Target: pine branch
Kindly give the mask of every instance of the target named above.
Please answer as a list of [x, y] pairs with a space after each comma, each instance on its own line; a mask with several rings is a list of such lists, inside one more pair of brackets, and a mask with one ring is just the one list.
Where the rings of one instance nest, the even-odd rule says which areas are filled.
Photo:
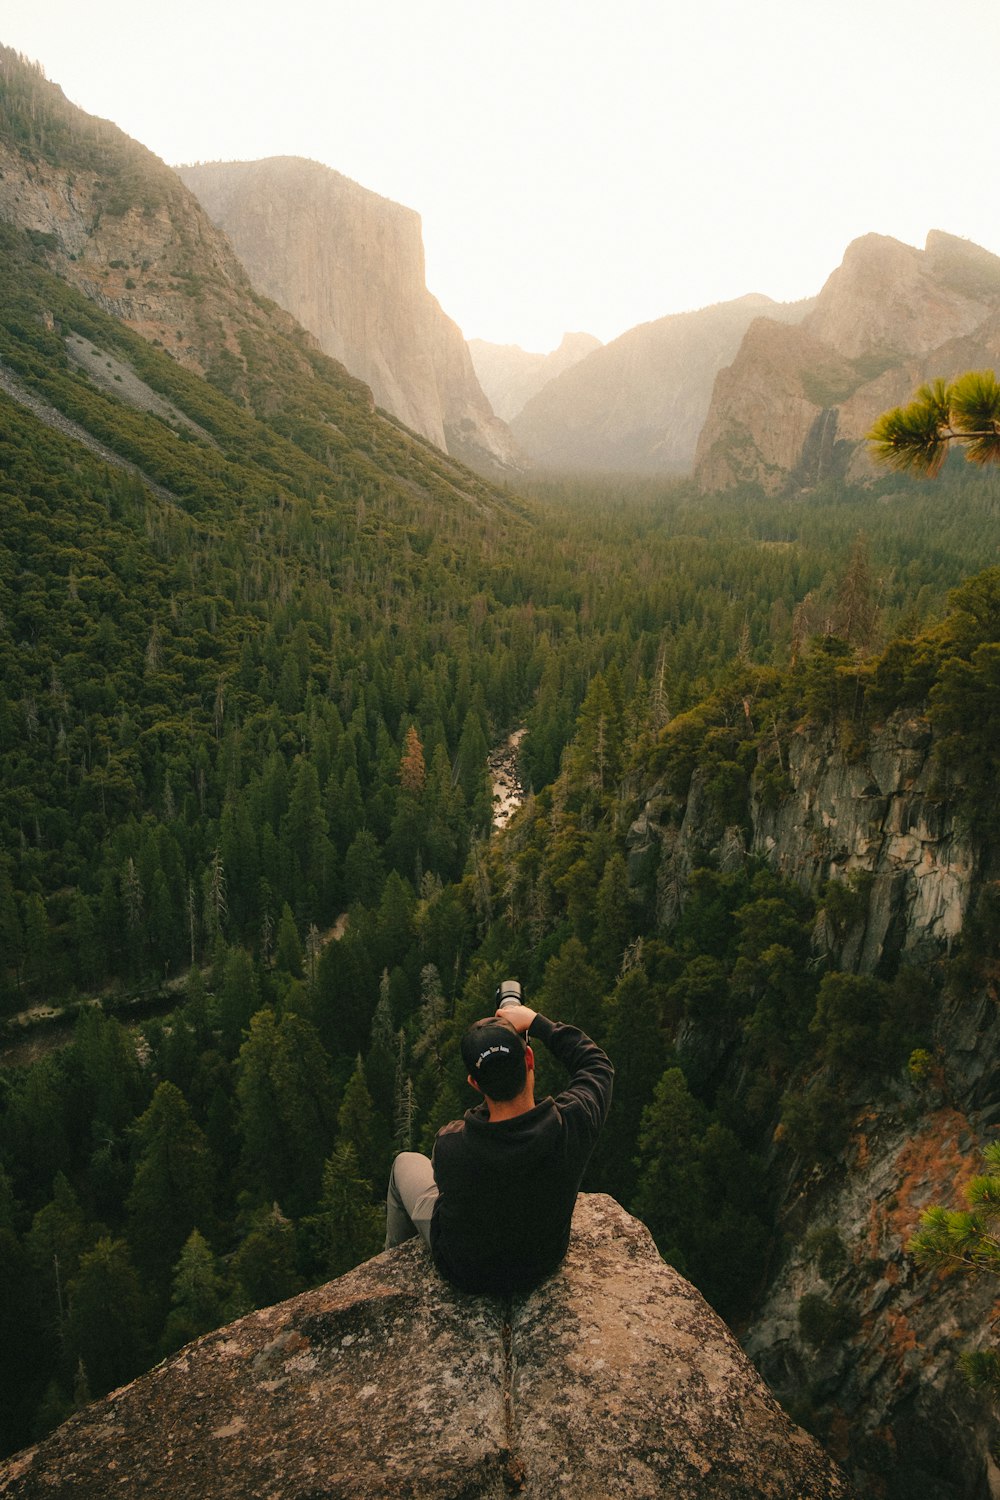
[[966, 373], [950, 385], [940, 379], [920, 387], [911, 403], [884, 413], [870, 430], [868, 438], [874, 460], [898, 471], [909, 471], [932, 477], [939, 472], [952, 442], [961, 442], [970, 461], [981, 465], [1000, 461], [1000, 384], [991, 370]]

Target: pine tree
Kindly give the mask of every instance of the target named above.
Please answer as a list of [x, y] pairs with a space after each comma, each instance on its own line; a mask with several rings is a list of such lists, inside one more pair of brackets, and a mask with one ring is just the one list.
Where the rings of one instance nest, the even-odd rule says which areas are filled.
[[54, 1181], [51, 1201], [35, 1214], [25, 1243], [40, 1292], [40, 1312], [43, 1325], [53, 1332], [59, 1345], [63, 1342], [67, 1312], [67, 1286], [77, 1275], [81, 1257], [92, 1241], [85, 1216], [77, 1196], [65, 1175], [60, 1171]]
[[489, 745], [483, 726], [483, 717], [475, 707], [466, 716], [456, 755], [454, 773], [467, 805], [471, 809], [473, 825], [479, 829], [489, 828], [492, 811], [492, 793], [489, 783], [487, 768]]
[[384, 1237], [384, 1212], [371, 1203], [372, 1183], [362, 1173], [353, 1144], [347, 1140], [339, 1142], [324, 1167], [321, 1194], [317, 1213], [309, 1222], [317, 1250], [322, 1274], [331, 1277], [340, 1276], [377, 1252]]
[[576, 1025], [597, 1040], [603, 1038], [605, 1023], [604, 1009], [602, 1003], [605, 987], [600, 974], [588, 961], [586, 947], [578, 937], [572, 937], [563, 944], [558, 953], [548, 960], [537, 998], [538, 1008], [551, 1019]]
[[438, 971], [433, 964], [427, 964], [421, 970], [421, 998], [418, 1033], [413, 1046], [413, 1057], [423, 1062], [433, 1078], [436, 1087], [440, 1086], [444, 1076], [443, 1045], [449, 1029], [447, 1007]]
[[389, 1151], [389, 1124], [375, 1108], [366, 1082], [363, 1060], [359, 1054], [351, 1077], [345, 1090], [338, 1115], [338, 1144], [348, 1145], [353, 1149], [360, 1175], [371, 1183], [381, 1183], [387, 1178]]
[[209, 945], [213, 945], [225, 935], [228, 922], [228, 884], [221, 849], [217, 846], [203, 878], [203, 922]]
[[304, 974], [302, 946], [295, 918], [290, 906], [285, 902], [278, 927], [275, 960], [276, 968], [294, 979], [302, 979]]
[[250, 1025], [250, 1021], [260, 1004], [258, 986], [252, 958], [244, 948], [235, 948], [228, 951], [224, 963], [222, 984], [218, 1001], [220, 1031], [227, 1054], [231, 1056], [236, 1053]]
[[396, 1068], [396, 1044], [390, 995], [390, 979], [388, 971], [384, 968], [379, 987], [379, 999], [372, 1019], [371, 1044], [365, 1063], [365, 1076], [375, 1107], [385, 1120], [393, 1118]]
[[683, 1249], [686, 1219], [703, 1210], [702, 1184], [696, 1145], [708, 1122], [706, 1109], [691, 1096], [681, 1069], [671, 1068], [663, 1074], [644, 1112], [637, 1140], [639, 1176], [632, 1202], [635, 1211], [647, 1225], [665, 1259], [683, 1272], [688, 1264]]
[[607, 861], [597, 890], [596, 921], [594, 929], [593, 950], [606, 977], [611, 980], [620, 970], [624, 954], [633, 930], [634, 918], [627, 866], [623, 855], [617, 851]]
[[627, 972], [618, 982], [608, 1004], [607, 1049], [614, 1062], [616, 1073], [616, 1107], [611, 1113], [600, 1140], [595, 1158], [601, 1181], [611, 1191], [627, 1198], [635, 1178], [634, 1146], [643, 1109], [651, 1101], [656, 1084], [663, 1072], [667, 1050], [662, 1027], [659, 997], [642, 967], [638, 965]]
[[128, 1198], [129, 1238], [139, 1268], [164, 1298], [171, 1270], [192, 1228], [210, 1229], [213, 1225], [214, 1170], [209, 1145], [180, 1090], [167, 1081], [159, 1085], [148, 1109], [136, 1123], [134, 1133], [137, 1155], [133, 1186]]
[[316, 767], [310, 758], [301, 755], [296, 761], [288, 810], [282, 822], [281, 837], [290, 857], [294, 910], [302, 922], [329, 920], [334, 868], [333, 847], [329, 838], [327, 819], [323, 809]]
[[352, 840], [344, 858], [343, 867], [343, 892], [345, 901], [349, 904], [357, 902], [372, 908], [378, 904], [385, 880], [385, 869], [378, 841], [370, 830], [361, 828]]
[[414, 1150], [414, 1136], [416, 1113], [416, 1103], [412, 1079], [404, 1073], [398, 1080], [394, 1118], [394, 1128], [393, 1141], [395, 1152]]
[[240, 1170], [247, 1189], [259, 1200], [279, 1203], [298, 1214], [316, 1199], [322, 1167], [332, 1142], [335, 1105], [328, 1058], [314, 1027], [300, 1015], [288, 1014], [278, 1021], [270, 1010], [261, 1010], [252, 1018], [249, 1035], [239, 1054], [237, 1086], [241, 1145]]
[[124, 1240], [103, 1237], [81, 1259], [78, 1275], [69, 1287], [70, 1310], [68, 1344], [74, 1358], [82, 1362], [90, 1389], [94, 1395], [100, 1395], [133, 1377], [141, 1367], [145, 1351], [145, 1310], [138, 1277]]
[[833, 627], [835, 634], [862, 650], [868, 650], [872, 645], [878, 613], [878, 604], [870, 564], [867, 538], [861, 533], [854, 539], [847, 567], [838, 587]]
[[301, 1283], [296, 1266], [296, 1240], [294, 1224], [275, 1205], [262, 1207], [253, 1214], [245, 1234], [232, 1259], [231, 1268], [235, 1286], [234, 1298], [226, 1308], [226, 1316], [236, 1316], [255, 1307], [263, 1307], [287, 1299], [301, 1289]]
[[399, 779], [402, 790], [415, 799], [419, 799], [423, 793], [426, 782], [426, 770], [423, 747], [415, 725], [410, 725], [407, 731], [399, 768]]
[[161, 1354], [166, 1355], [217, 1326], [222, 1320], [222, 1281], [216, 1269], [215, 1258], [208, 1243], [198, 1229], [192, 1229], [184, 1245], [173, 1271], [171, 1305], [160, 1342]]

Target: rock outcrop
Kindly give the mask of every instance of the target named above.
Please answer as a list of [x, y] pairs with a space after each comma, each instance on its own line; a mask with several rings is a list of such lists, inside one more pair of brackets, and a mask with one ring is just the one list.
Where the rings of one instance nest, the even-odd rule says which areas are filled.
[[461, 331], [426, 288], [420, 218], [414, 211], [382, 197], [321, 164], [299, 158], [281, 157], [258, 161], [199, 164], [179, 168], [179, 175], [234, 246], [256, 289], [284, 307], [317, 338], [323, 350], [371, 387], [377, 404], [444, 451], [489, 472], [511, 469], [516, 464], [509, 433], [493, 412], [479, 384]]
[[[84, 130], [104, 132], [106, 167], [52, 162], [40, 154], [26, 155], [0, 134], [0, 219], [30, 232], [49, 252], [52, 264], [82, 293], [151, 342], [160, 345], [178, 361], [204, 375], [223, 348], [238, 353], [238, 329], [254, 323], [254, 310], [247, 306], [251, 283], [223, 234], [213, 226], [196, 201], [161, 161], [115, 128], [75, 110]], [[122, 170], [126, 162], [134, 174], [134, 198], [122, 183], [113, 191], [108, 177]]]
[[934, 1023], [938, 1054], [949, 1062], [924, 1084], [919, 1100], [895, 1101], [879, 1110], [861, 1106], [841, 1165], [814, 1178], [785, 1206], [782, 1255], [744, 1338], [745, 1347], [771, 1386], [793, 1413], [807, 1391], [812, 1411], [810, 1426], [822, 1433], [827, 1448], [849, 1468], [862, 1492], [873, 1497], [932, 1496], [937, 1500], [994, 1500], [1000, 1488], [995, 1452], [996, 1426], [986, 1405], [972, 1398], [957, 1357], [961, 1351], [993, 1347], [997, 1309], [995, 1280], [919, 1271], [906, 1249], [925, 1208], [937, 1203], [964, 1209], [963, 1187], [981, 1167], [981, 1147], [996, 1136], [1000, 1026], [993, 998], [951, 1002]]
[[127, 1500], [181, 1500], [223, 1495], [371, 1500], [502, 1500], [512, 1494], [542, 1500], [558, 1495], [715, 1500], [834, 1500], [854, 1493], [832, 1462], [781, 1410], [727, 1330], [691, 1286], [661, 1261], [646, 1230], [607, 1197], [581, 1198], [565, 1265], [534, 1293], [511, 1303], [456, 1293], [438, 1280], [420, 1241], [385, 1253], [338, 1280], [204, 1337], [132, 1384], [84, 1410], [39, 1445], [0, 1467], [0, 1494], [12, 1500], [115, 1495]]
[[894, 972], [902, 955], [912, 960], [947, 951], [960, 933], [983, 870], [985, 852], [967, 823], [957, 821], [954, 806], [933, 795], [932, 738], [929, 723], [920, 717], [893, 717], [877, 730], [861, 752], [847, 756], [832, 731], [795, 733], [787, 747], [787, 775], [792, 790], [775, 805], [754, 795], [752, 849], [788, 877], [814, 892], [828, 879], [843, 879], [859, 873], [867, 876], [864, 914], [838, 947], [837, 966], [861, 973]]
[[695, 771], [683, 809], [653, 787], [628, 839], [632, 868], [637, 869], [655, 840], [663, 841], [660, 888], [683, 890], [692, 869], [711, 847], [723, 863], [755, 854], [804, 889], [817, 893], [827, 880], [865, 876], [858, 917], [846, 932], [825, 938], [839, 968], [861, 973], [893, 973], [902, 958], [915, 962], [947, 953], [960, 931], [982, 879], [993, 877], [991, 853], [951, 803], [934, 794], [933, 741], [929, 723], [920, 716], [893, 716], [872, 732], [866, 744], [846, 752], [832, 729], [799, 728], [780, 745], [785, 789], [779, 797], [764, 793], [759, 772], [751, 779], [747, 837], [717, 825], [706, 806], [703, 773]]
[[524, 454], [540, 467], [573, 471], [623, 471], [653, 473], [683, 473], [691, 470], [699, 432], [706, 418], [716, 373], [733, 358], [750, 322], [763, 314], [795, 323], [802, 318], [810, 304], [778, 304], [763, 296], [751, 295], [734, 301], [660, 319], [628, 331], [549, 382], [511, 422], [511, 431]]
[[545, 385], [601, 346], [601, 341], [588, 333], [566, 333], [558, 348], [546, 354], [525, 351], [517, 345], [499, 345], [476, 339], [469, 341], [468, 346], [477, 376], [494, 412], [509, 423]]
[[778, 326], [770, 316], [750, 326], [733, 364], [719, 372], [695, 455], [695, 476], [703, 491], [720, 490], [750, 481], [773, 493], [789, 487], [808, 488], [833, 474], [859, 480], [873, 473], [863, 441], [876, 418], [887, 408], [907, 401], [922, 380], [951, 378], [965, 369], [994, 365], [1000, 357], [1000, 259], [971, 243], [934, 230], [921, 251], [885, 236], [868, 235], [852, 243], [799, 327]]

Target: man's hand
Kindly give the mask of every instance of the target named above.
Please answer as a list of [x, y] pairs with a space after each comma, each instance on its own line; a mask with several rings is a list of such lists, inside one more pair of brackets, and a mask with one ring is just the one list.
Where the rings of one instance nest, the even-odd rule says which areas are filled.
[[507, 1004], [497, 1010], [496, 1016], [510, 1023], [520, 1033], [526, 1033], [538, 1012], [524, 1005], [514, 1006]]

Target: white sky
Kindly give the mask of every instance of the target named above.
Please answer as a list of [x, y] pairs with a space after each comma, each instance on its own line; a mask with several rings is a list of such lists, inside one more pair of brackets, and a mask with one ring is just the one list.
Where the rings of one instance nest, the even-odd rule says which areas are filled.
[[550, 350], [567, 330], [586, 330], [606, 340], [643, 321], [758, 290], [783, 301], [816, 293], [853, 237], [875, 230], [921, 246], [930, 227], [944, 229], [1000, 252], [1000, 198], [994, 190], [1000, 14], [998, 0], [563, 0], [198, 0], [144, 6], [133, 0], [0, 0], [0, 41], [36, 59], [76, 104], [113, 121], [170, 163], [294, 154], [318, 160], [422, 214], [428, 286], [468, 336]]

